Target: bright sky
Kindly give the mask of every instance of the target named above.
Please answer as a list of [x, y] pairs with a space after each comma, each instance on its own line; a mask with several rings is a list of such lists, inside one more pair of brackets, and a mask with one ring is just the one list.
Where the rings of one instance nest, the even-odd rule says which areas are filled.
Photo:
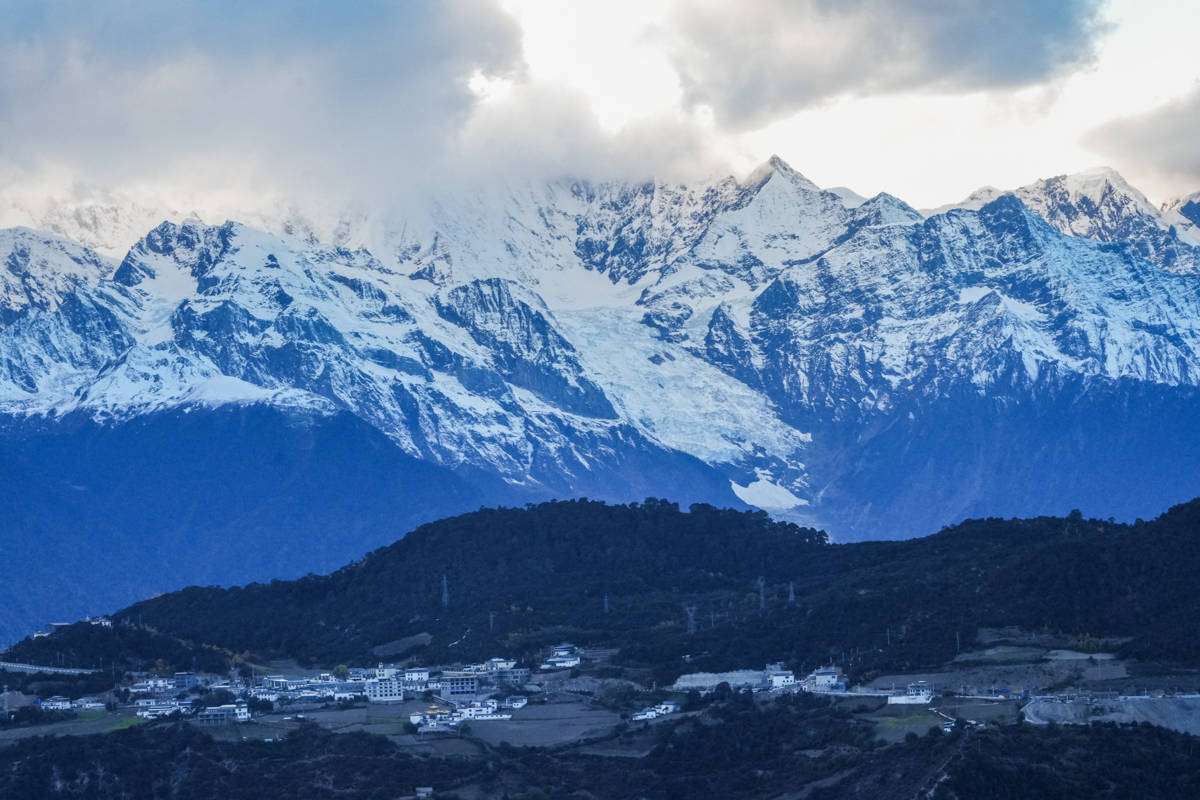
[[1195, 91], [1200, 79], [1200, 60], [1196, 50], [1200, 27], [1200, 3], [1193, 0], [1114, 0], [1102, 9], [1109, 30], [1099, 38], [1096, 63], [1029, 87], [954, 93], [900, 92], [872, 97], [838, 96], [747, 131], [724, 133], [715, 128], [709, 108], [684, 109], [680, 77], [656, 30], [670, 23], [673, 4], [662, 0], [610, 0], [592, 5], [551, 0], [504, 0], [504, 7], [519, 20], [529, 80], [562, 85], [586, 96], [599, 124], [611, 133], [639, 120], [669, 115], [690, 121], [704, 131], [709, 145], [739, 171], [746, 172], [775, 152], [821, 186], [846, 185], [867, 196], [884, 190], [919, 206], [934, 206], [960, 199], [980, 186], [1016, 187], [1043, 177], [1105, 165], [1114, 166], [1158, 201], [1200, 188], [1195, 175], [1174, 175], [1088, 140], [1088, 134], [1114, 120], [1148, 112]]
[[568, 0], [364, 0], [350, 5], [308, 0], [213, 0], [199, 5], [136, 0], [0, 0], [0, 191], [22, 186], [44, 194], [82, 184], [182, 198], [219, 198], [227, 205], [263, 197], [406, 201], [427, 185], [488, 180], [496, 170], [537, 179], [563, 176], [679, 179], [749, 171], [775, 153], [822, 186], [846, 185], [866, 196], [885, 190], [921, 208], [957, 201], [984, 184], [1008, 189], [1046, 176], [1111, 165], [1158, 202], [1200, 188], [1200, 0]]

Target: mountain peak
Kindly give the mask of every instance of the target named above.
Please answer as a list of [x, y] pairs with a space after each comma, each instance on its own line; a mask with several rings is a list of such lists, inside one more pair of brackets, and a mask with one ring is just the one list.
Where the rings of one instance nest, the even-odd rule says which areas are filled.
[[837, 196], [846, 208], [855, 208], [860, 206], [869, 199], [845, 186], [828, 187], [825, 191], [829, 192]]
[[72, 241], [24, 227], [0, 229], [0, 326], [10, 321], [25, 308], [55, 309], [79, 285], [94, 284], [111, 273], [115, 265], [97, 253]]
[[785, 178], [794, 184], [812, 190], [819, 190], [818, 186], [792, 167], [778, 155], [773, 154], [767, 161], [751, 172], [744, 183], [749, 187], [757, 189], [764, 185], [768, 179], [775, 175]]
[[952, 203], [932, 208], [922, 209], [921, 212], [924, 216], [928, 217], [943, 213], [953, 209], [959, 209], [977, 211], [1007, 192], [991, 185], [986, 185], [975, 190], [962, 200], [956, 203]]
[[1163, 205], [1164, 213], [1181, 216], [1188, 224], [1200, 226], [1200, 190], [1178, 198]]
[[1137, 200], [1144, 200], [1142, 193], [1132, 186], [1116, 169], [1106, 166], [1101, 166], [1078, 172], [1057, 176], [1041, 183], [1059, 183], [1074, 195], [1098, 199], [1109, 186], [1123, 193], [1134, 196]]
[[781, 157], [776, 154], [772, 154], [766, 163], [773, 169], [783, 171], [793, 171], [790, 165], [787, 164]]

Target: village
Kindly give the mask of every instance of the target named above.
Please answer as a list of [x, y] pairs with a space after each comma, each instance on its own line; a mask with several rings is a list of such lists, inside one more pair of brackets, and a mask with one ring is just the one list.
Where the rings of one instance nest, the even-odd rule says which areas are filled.
[[[320, 712], [367, 707], [405, 708], [406, 731], [421, 735], [457, 733], [464, 722], [512, 721], [515, 713], [529, 705], [531, 695], [544, 705], [547, 697], [579, 694], [579, 667], [609, 658], [613, 651], [584, 649], [567, 642], [550, 648], [536, 665], [522, 666], [513, 658], [496, 657], [477, 663], [430, 666], [380, 663], [372, 667], [345, 667], [313, 673], [295, 670], [275, 672], [251, 669], [249, 674], [212, 675], [181, 671], [170, 674], [136, 674], [105, 695], [70, 698], [58, 695], [32, 698], [4, 692], [5, 710], [25, 704], [46, 712], [65, 712], [92, 717], [101, 712], [147, 721], [178, 716], [205, 727], [234, 726], [254, 720], [291, 722], [318, 716]], [[760, 670], [741, 670], [727, 674], [701, 673], [682, 676], [676, 684], [658, 693], [654, 703], [616, 715], [612, 721], [647, 722], [679, 712], [688, 692], [709, 693], [722, 682], [739, 691], [824, 691], [844, 688], [844, 676], [836, 669], [819, 670], [801, 683], [779, 663]], [[76, 673], [89, 671], [13, 664], [8, 669]], [[95, 625], [111, 624], [107, 619], [87, 620]]]
[[[603, 680], [588, 676], [588, 667], [607, 661], [613, 651], [581, 648], [566, 642], [548, 649], [536, 664], [522, 665], [514, 658], [494, 657], [482, 662], [435, 665], [379, 663], [372, 667], [339, 667], [330, 671], [308, 672], [295, 668], [274, 671], [255, 668], [223, 676], [180, 671], [172, 674], [136, 674], [105, 695], [71, 698], [59, 696], [26, 699], [36, 710], [68, 713], [88, 721], [103, 715], [120, 718], [123, 726], [176, 717], [228, 736], [252, 729], [268, 741], [307, 721], [334, 726], [346, 722], [421, 741], [463, 735], [469, 727], [474, 734], [488, 738], [488, 723], [516, 724], [523, 730], [502, 729], [496, 741], [538, 742], [597, 738], [620, 726], [646, 724], [684, 711], [690, 699], [711, 695], [724, 686], [727, 691], [760, 694], [806, 692], [834, 697], [879, 698], [890, 704], [930, 704], [933, 688], [922, 682], [900, 690], [849, 689], [845, 674], [836, 666], [824, 666], [799, 679], [781, 663], [721, 673], [684, 673], [671, 685], [649, 691], [629, 681]], [[618, 702], [595, 702], [615, 687], [624, 689]], [[54, 723], [70, 730], [70, 721]], [[13, 695], [5, 693], [6, 710]]]
[[[1026, 720], [1035, 724], [1085, 722], [1096, 718], [1147, 720], [1190, 732], [1200, 732], [1200, 696], [1184, 692], [1038, 691], [1007, 685], [1015, 681], [1033, 688], [1081, 672], [1101, 679], [1121, 673], [1124, 667], [1102, 655], [1056, 650], [1030, 654], [1004, 645], [974, 654], [954, 670], [937, 674], [880, 676], [863, 685], [852, 685], [840, 666], [823, 664], [800, 676], [783, 663], [729, 671], [684, 673], [665, 686], [630, 679], [637, 676], [610, 664], [614, 650], [581, 647], [565, 642], [546, 649], [528, 665], [509, 657], [493, 657], [482, 662], [424, 665], [410, 661], [309, 671], [291, 663], [244, 665], [226, 675], [189, 672], [129, 674], [114, 690], [96, 695], [35, 697], [4, 691], [4, 709], [10, 720], [19, 708], [44, 718], [46, 723], [0, 731], [0, 738], [18, 738], [38, 732], [68, 733], [123, 727], [174, 717], [205, 728], [220, 738], [276, 740], [302, 724], [313, 723], [335, 730], [367, 730], [429, 752], [469, 752], [468, 742], [544, 746], [596, 742], [667, 717], [690, 714], [713, 697], [741, 691], [765, 703], [773, 696], [795, 693], [822, 696], [874, 724], [882, 739], [891, 741], [911, 732]], [[8, 664], [5, 670], [77, 674], [93, 670]], [[1031, 664], [1009, 664], [1018, 655], [1039, 657]], [[100, 626], [112, 623], [98, 617], [87, 621]]]

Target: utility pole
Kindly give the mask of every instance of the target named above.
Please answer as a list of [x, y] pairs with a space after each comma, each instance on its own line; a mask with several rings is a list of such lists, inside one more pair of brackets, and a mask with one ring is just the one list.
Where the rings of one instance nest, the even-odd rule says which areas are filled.
[[441, 602], [444, 608], [448, 608], [449, 600], [448, 583], [446, 574], [443, 574], [441, 581]]
[[795, 600], [794, 581], [789, 581], [788, 603], [793, 605], [795, 604]]
[[694, 635], [696, 631], [696, 625], [695, 616], [697, 609], [696, 604], [685, 604], [683, 606], [687, 619], [687, 631], [688, 635]]
[[489, 631], [494, 633], [494, 624], [495, 612], [489, 612]]
[[961, 652], [960, 632], [956, 632], [956, 654]]
[[609, 594], [605, 592], [603, 601], [604, 613], [606, 614], [610, 613]]

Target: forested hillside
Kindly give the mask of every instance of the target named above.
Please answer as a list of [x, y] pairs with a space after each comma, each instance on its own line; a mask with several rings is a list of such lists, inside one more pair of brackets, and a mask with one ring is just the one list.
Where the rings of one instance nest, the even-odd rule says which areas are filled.
[[[329, 575], [228, 589], [195, 587], [145, 601], [118, 613], [116, 630], [100, 634], [147, 659], [154, 640], [136, 641], [128, 631], [151, 628], [158, 636], [257, 657], [289, 657], [313, 664], [363, 663], [415, 654], [427, 662], [507, 654], [536, 658], [539, 649], [566, 638], [583, 645], [619, 648], [618, 663], [656, 668], [664, 680], [684, 670], [683, 655], [693, 656], [691, 669], [731, 667], [780, 659], [811, 664], [833, 657], [866, 671], [938, 665], [972, 643], [979, 626], [1013, 626], [1062, 634], [1126, 638], [1125, 655], [1186, 663], [1200, 663], [1200, 642], [1186, 635], [1200, 610], [1192, 579], [1200, 565], [1200, 500], [1176, 507], [1155, 521], [1126, 525], [1070, 517], [972, 521], [913, 541], [832, 545], [821, 532], [771, 520], [762, 512], [735, 512], [694, 505], [688, 513], [668, 502], [653, 500], [626, 506], [585, 501], [555, 502], [519, 509], [483, 510], [422, 526], [403, 539]], [[64, 633], [12, 647], [9, 657], [42, 663], [114, 661], [113, 644], [65, 644]]]

